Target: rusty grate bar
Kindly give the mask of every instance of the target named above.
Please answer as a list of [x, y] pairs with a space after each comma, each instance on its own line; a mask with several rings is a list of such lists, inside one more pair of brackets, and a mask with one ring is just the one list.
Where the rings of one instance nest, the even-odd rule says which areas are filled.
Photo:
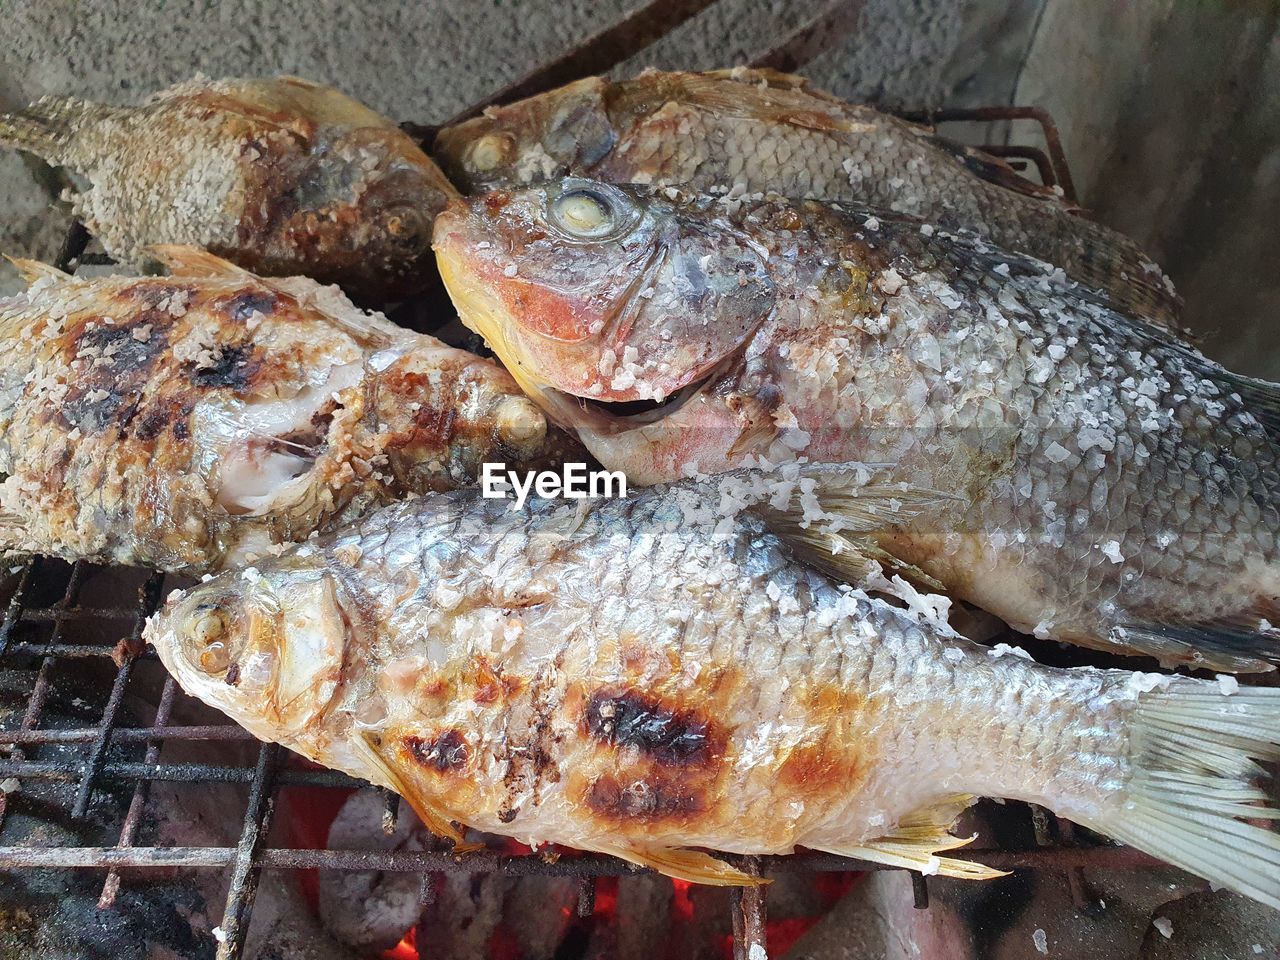
[[[493, 872], [514, 876], [605, 877], [646, 873], [645, 869], [610, 856], [586, 853], [508, 855], [486, 850], [458, 854], [446, 849], [424, 851], [288, 848], [267, 847], [254, 856], [255, 867], [288, 870], [319, 869], [408, 873], [431, 872]], [[237, 847], [61, 847], [41, 848], [14, 846], [0, 848], [0, 869], [47, 868], [61, 869], [124, 868], [224, 867], [237, 861]], [[971, 849], [974, 858], [997, 870], [1061, 871], [1076, 866], [1091, 869], [1145, 869], [1163, 867], [1163, 862], [1127, 846], [1058, 846], [1025, 850]], [[762, 874], [896, 870], [902, 868], [826, 853], [803, 851], [791, 855], [758, 857]]]
[[248, 923], [251, 915], [261, 869], [262, 849], [274, 810], [273, 781], [280, 748], [273, 744], [263, 744], [259, 750], [258, 762], [255, 767], [241, 835], [232, 863], [233, 868], [224, 915], [220, 926], [222, 934], [217, 952], [217, 960], [238, 960], [242, 954]]
[[107, 750], [119, 713], [125, 689], [142, 646], [142, 634], [147, 618], [156, 610], [164, 577], [163, 573], [153, 572], [139, 592], [139, 602], [132, 631], [127, 641], [122, 645], [124, 650], [101, 721], [98, 735], [93, 742], [90, 755], [72, 810], [73, 819], [83, 819], [87, 813], [95, 779], [101, 772]]
[[[738, 887], [732, 892], [731, 905], [734, 960], [755, 960], [766, 955], [766, 913], [764, 888], [760, 886]], [[742, 858], [741, 867], [745, 873], [754, 876], [762, 876], [761, 857], [747, 856]]]
[[[142, 813], [150, 792], [151, 780], [144, 778], [137, 781], [121, 831], [117, 848], [128, 848], [133, 846], [141, 820]], [[163, 730], [167, 724], [178, 687], [176, 680], [171, 676], [166, 676], [161, 696], [157, 706], [153, 729]], [[120, 875], [114, 867], [109, 870], [98, 904], [99, 909], [107, 909], [113, 906], [120, 884]], [[162, 742], [152, 738], [148, 743], [144, 762], [154, 765], [158, 758]]]
[[[1047, 167], [1053, 171], [1053, 181], [1044, 180], [1046, 185], [1060, 187], [1064, 198], [1073, 206], [1079, 203], [1056, 124], [1049, 113], [1041, 108], [1029, 106], [996, 106], [979, 108], [956, 108], [898, 113], [905, 120], [932, 125], [950, 122], [994, 122], [1027, 119], [1039, 123], [1048, 151]], [[986, 146], [981, 149], [998, 156], [1020, 156], [1035, 162], [1043, 179], [1046, 167], [1036, 160], [1036, 154], [1044, 155], [1033, 147]]]

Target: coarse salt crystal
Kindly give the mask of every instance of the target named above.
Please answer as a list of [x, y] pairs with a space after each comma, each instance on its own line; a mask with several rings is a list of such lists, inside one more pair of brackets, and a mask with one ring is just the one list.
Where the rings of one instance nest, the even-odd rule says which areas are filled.
[[1164, 938], [1168, 939], [1172, 938], [1173, 928], [1172, 922], [1168, 918], [1162, 917], [1153, 919], [1152, 924], [1161, 934]]
[[1045, 449], [1044, 454], [1046, 458], [1055, 463], [1061, 463], [1070, 457], [1070, 452], [1055, 441]]
[[503, 271], [504, 276], [508, 277], [508, 278], [517, 276], [518, 268], [516, 264], [512, 263], [506, 266]]
[[215, 926], [212, 930], [211, 933], [215, 940], [221, 943], [225, 943], [229, 938], [229, 934], [219, 926]]
[[1235, 676], [1224, 674], [1216, 674], [1216, 680], [1223, 695], [1228, 696], [1235, 694], [1239, 691], [1239, 682]]
[[1124, 556], [1121, 551], [1119, 542], [1115, 540], [1111, 540], [1100, 547], [1104, 555], [1114, 564], [1118, 564], [1124, 560]]
[[1047, 936], [1045, 931], [1038, 927], [1033, 933], [1032, 939], [1036, 950], [1040, 953], [1046, 955], [1048, 954]]

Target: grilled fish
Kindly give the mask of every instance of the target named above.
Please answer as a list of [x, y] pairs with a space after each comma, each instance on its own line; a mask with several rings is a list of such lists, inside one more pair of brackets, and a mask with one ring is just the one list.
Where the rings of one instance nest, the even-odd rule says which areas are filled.
[[953, 494], [951, 503], [904, 526], [887, 521], [877, 547], [926, 579], [1038, 636], [1233, 670], [1259, 670], [1280, 655], [1280, 447], [1280, 396], [1275, 385], [1230, 374], [1163, 330], [1113, 311], [1042, 264], [915, 220], [759, 195], [701, 195], [573, 179], [456, 202], [436, 220], [436, 243], [442, 274], [465, 323], [484, 335], [508, 369], [555, 420], [574, 430], [603, 465], [643, 484], [787, 459], [892, 463], [901, 481]]
[[[241, 573], [228, 573], [171, 598], [146, 634], [180, 685], [265, 739], [403, 794], [431, 829], [459, 841], [458, 823], [514, 837], [610, 853], [684, 879], [718, 884], [753, 880], [696, 848], [743, 853], [788, 853], [797, 845], [950, 876], [984, 878], [996, 871], [940, 854], [964, 844], [945, 829], [974, 793], [1030, 800], [1273, 906], [1280, 907], [1280, 837], [1244, 821], [1279, 816], [1248, 779], [1260, 771], [1249, 758], [1280, 758], [1280, 689], [1224, 687], [1212, 681], [1107, 670], [1050, 668], [970, 643], [947, 629], [924, 597], [907, 610], [842, 585], [796, 560], [798, 546], [773, 534], [755, 508], [792, 523], [836, 524], [848, 483], [829, 505], [800, 478], [731, 476], [713, 486], [681, 485], [584, 505], [533, 499], [522, 509], [463, 490], [398, 504]], [[878, 487], [873, 477], [858, 488], [865, 508]]]
[[1166, 325], [1176, 318], [1180, 304], [1163, 272], [1129, 238], [1079, 216], [1051, 190], [1030, 184], [1001, 160], [865, 106], [853, 105], [807, 85], [805, 79], [772, 71], [740, 69], [708, 73], [646, 71], [632, 80], [617, 82], [596, 76], [486, 113], [440, 132], [432, 151], [439, 163], [468, 193], [510, 187], [571, 175], [618, 183], [677, 184], [701, 191], [737, 185], [748, 192], [775, 191], [785, 196], [854, 202], [919, 217], [952, 229], [967, 229], [999, 246], [1052, 262], [1081, 283], [1104, 291], [1117, 307]]
[[35, 281], [26, 293], [0, 302], [0, 549], [198, 572], [273, 550], [391, 499], [471, 481], [487, 458], [535, 464], [571, 454], [575, 445], [547, 430], [545, 418], [499, 366], [356, 309], [336, 290], [302, 278], [265, 281], [193, 247], [161, 251], [175, 272], [171, 277], [79, 279], [38, 263], [19, 263]]
[[162, 91], [137, 107], [118, 107], [63, 97], [44, 97], [24, 111], [0, 117], [0, 140], [83, 174], [90, 188], [72, 196], [76, 212], [112, 255], [134, 267], [146, 262], [145, 248], [157, 243], [197, 245], [263, 275], [307, 275], [326, 283], [337, 282], [354, 295], [386, 302], [426, 285], [432, 216], [456, 192], [423, 151], [391, 121], [336, 90], [290, 76], [272, 79], [224, 80], [197, 78]]

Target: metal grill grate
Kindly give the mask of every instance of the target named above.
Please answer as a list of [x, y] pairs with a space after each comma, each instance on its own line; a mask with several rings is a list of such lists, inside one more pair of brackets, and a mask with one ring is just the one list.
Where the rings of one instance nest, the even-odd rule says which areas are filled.
[[[120, 871], [182, 867], [228, 870], [230, 878], [218, 958], [240, 958], [262, 870], [372, 870], [429, 874], [456, 871], [572, 877], [579, 879], [578, 916], [593, 914], [596, 878], [640, 872], [630, 864], [602, 855], [505, 855], [486, 850], [459, 856], [445, 850], [316, 849], [272, 846], [266, 841], [279, 788], [293, 786], [375, 789], [339, 772], [310, 768], [274, 745], [258, 745], [255, 763], [220, 765], [162, 760], [166, 744], [257, 742], [236, 724], [172, 725], [171, 718], [186, 696], [140, 640], [144, 621], [160, 603], [166, 578], [161, 573], [125, 572], [37, 558], [14, 570], [11, 596], [0, 627], [0, 674], [25, 692], [25, 709], [18, 727], [0, 733], [0, 778], [73, 783], [76, 791], [64, 815], [82, 821], [105, 784], [133, 786], [115, 846], [53, 846], [38, 841], [0, 847], [0, 869], [89, 868], [105, 872], [99, 908], [111, 909], [122, 881]], [[575, 77], [606, 70], [709, 6], [712, 0], [655, 0], [459, 116], [470, 116], [487, 106], [538, 92]], [[242, 784], [248, 787], [238, 841], [228, 846], [164, 847], [138, 844], [153, 784], [158, 782]], [[1078, 845], [1062, 823], [1055, 841], [1048, 816], [1033, 810], [1036, 849], [981, 851], [984, 862], [998, 868], [1065, 871], [1078, 904], [1086, 900], [1077, 872], [1082, 867], [1141, 868], [1157, 862], [1127, 847]], [[979, 110], [951, 110], [908, 117], [927, 122], [1034, 120], [1041, 124], [1048, 150], [997, 145], [987, 150], [1013, 159], [1019, 170], [1034, 165], [1043, 184], [1060, 186], [1068, 201], [1075, 199], [1057, 131], [1047, 114], [1030, 108], [998, 107]], [[752, 60], [755, 65], [795, 70], [853, 30], [862, 0], [837, 0], [817, 19]], [[93, 726], [48, 727], [46, 712], [57, 699], [55, 677], [61, 669], [114, 668], [114, 677]], [[732, 901], [735, 958], [759, 957], [765, 938], [765, 887], [737, 891]], [[745, 871], [757, 873], [883, 869], [880, 865], [803, 851], [791, 857], [732, 857]], [[149, 726], [122, 726], [126, 693], [139, 690], [138, 667], [145, 664], [152, 673], [153, 718]], [[83, 604], [80, 599], [95, 581], [129, 575], [136, 581], [136, 600], [114, 606]], [[91, 236], [81, 224], [72, 223], [56, 262], [64, 269], [110, 260], [85, 251]], [[927, 879], [913, 875], [916, 907], [928, 907]], [[385, 793], [384, 827], [394, 827], [398, 798]], [[0, 837], [4, 837], [8, 795], [0, 791]], [[433, 129], [406, 124], [408, 130], [426, 139]], [[131, 747], [141, 760], [118, 759], [120, 750]]]

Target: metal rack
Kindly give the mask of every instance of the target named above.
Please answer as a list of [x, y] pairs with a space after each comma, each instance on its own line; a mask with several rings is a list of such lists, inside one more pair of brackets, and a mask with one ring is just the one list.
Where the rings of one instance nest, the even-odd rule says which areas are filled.
[[[372, 788], [339, 772], [306, 768], [277, 746], [260, 744], [253, 764], [229, 765], [161, 761], [164, 744], [186, 742], [256, 742], [236, 724], [181, 725], [170, 722], [185, 696], [172, 677], [164, 676], [149, 725], [124, 726], [124, 703], [140, 664], [158, 660], [141, 641], [142, 626], [161, 601], [166, 577], [139, 571], [136, 600], [115, 606], [82, 605], [81, 597], [103, 568], [36, 557], [21, 567], [0, 627], [0, 668], [30, 692], [18, 728], [0, 732], [0, 778], [75, 783], [74, 798], [65, 814], [72, 820], [83, 820], [106, 783], [133, 785], [115, 846], [52, 846], [33, 843], [0, 847], [0, 869], [75, 868], [104, 871], [99, 908], [111, 909], [121, 885], [121, 871], [179, 867], [227, 870], [230, 877], [218, 958], [230, 960], [241, 957], [262, 870], [373, 870], [429, 874], [456, 871], [573, 877], [579, 881], [578, 916], [593, 914], [596, 878], [640, 872], [630, 864], [602, 855], [507, 855], [487, 850], [460, 855], [444, 850], [313, 849], [272, 846], [267, 837], [280, 787]], [[470, 116], [491, 104], [527, 96], [573, 78], [608, 69], [711, 5], [712, 0], [654, 0], [566, 53], [459, 115]], [[243, 784], [248, 788], [237, 843], [228, 846], [166, 847], [139, 845], [153, 784], [160, 782]], [[1036, 819], [1038, 846], [1025, 850], [983, 850], [982, 861], [998, 868], [1073, 872], [1084, 866], [1142, 868], [1157, 862], [1127, 847], [1078, 845], [1063, 830], [1055, 840], [1046, 820]], [[56, 672], [71, 663], [112, 664], [116, 673], [94, 725], [52, 729], [45, 724]], [[1049, 155], [1033, 148], [994, 146], [989, 151], [1033, 164], [1045, 186], [1060, 185], [1067, 199], [1075, 202], [1070, 177], [1052, 119], [1031, 108], [998, 107], [979, 110], [949, 110], [908, 118], [929, 122], [1035, 119], [1043, 127]], [[754, 59], [752, 64], [794, 70], [854, 30], [862, 0], [837, 0], [818, 18]], [[731, 899], [735, 957], [755, 960], [765, 945], [765, 887], [740, 890]], [[824, 854], [802, 852], [791, 857], [732, 857], [745, 871], [765, 875], [786, 872], [885, 869], [880, 865]], [[90, 238], [83, 225], [72, 224], [56, 262], [65, 269], [106, 259], [85, 251]], [[914, 877], [915, 905], [928, 907], [926, 878]], [[396, 801], [387, 795], [383, 824], [394, 826]], [[143, 752], [140, 761], [112, 756], [126, 746]], [[0, 838], [8, 811], [7, 794], [0, 793]], [[60, 585], [56, 600], [43, 602], [37, 597]], [[427, 138], [432, 128], [406, 125], [414, 133]]]

